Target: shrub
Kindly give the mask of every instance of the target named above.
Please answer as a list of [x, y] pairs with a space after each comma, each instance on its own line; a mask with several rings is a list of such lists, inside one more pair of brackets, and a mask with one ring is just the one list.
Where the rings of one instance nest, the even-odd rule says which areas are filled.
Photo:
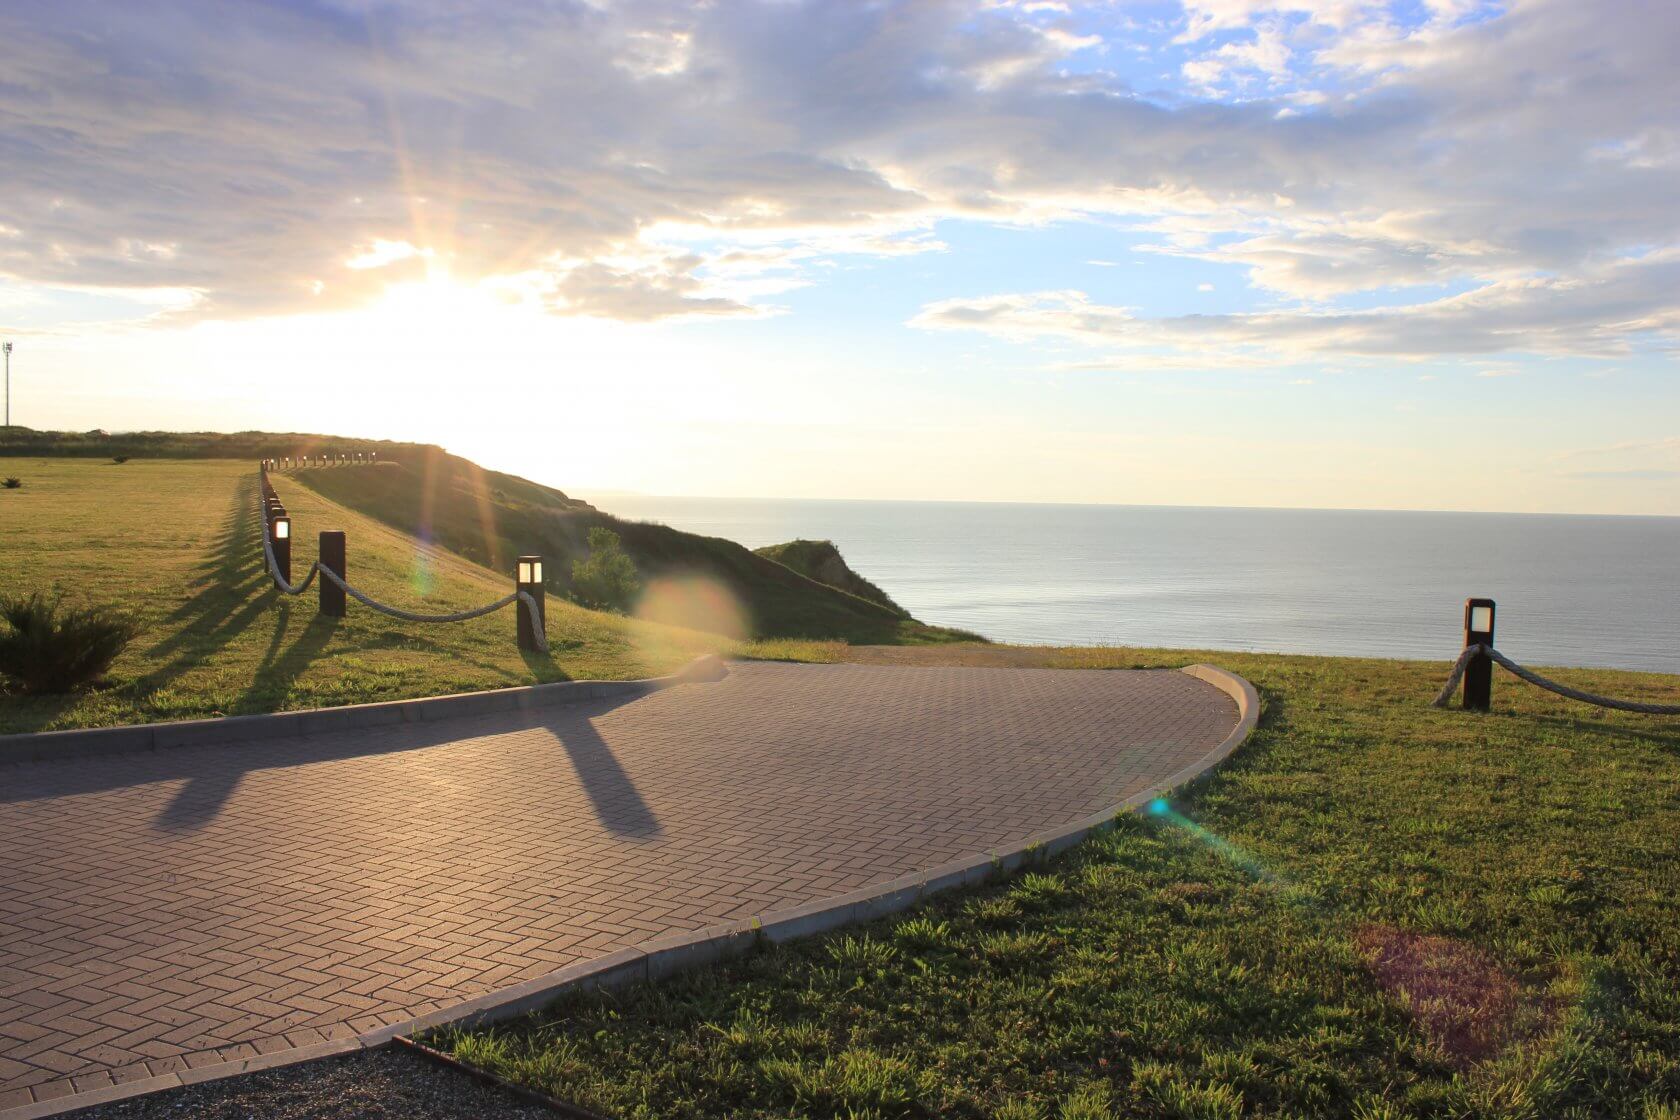
[[36, 592], [29, 596], [0, 598], [0, 614], [10, 626], [10, 632], [0, 636], [0, 673], [17, 681], [27, 693], [66, 692], [79, 685], [99, 679], [139, 631], [137, 623], [104, 607], [61, 610], [60, 595], [48, 597]]
[[22, 484], [20, 479], [16, 477], [7, 477], [1, 484], [7, 489], [16, 489], [20, 488]]
[[574, 562], [572, 570], [573, 591], [579, 601], [589, 606], [608, 609], [626, 609], [641, 588], [633, 560], [623, 552], [618, 534], [606, 528], [591, 528], [588, 533], [589, 557]]
[[118, 455], [113, 457], [112, 460], [115, 464], [122, 464], [128, 462], [130, 457], [126, 455]]

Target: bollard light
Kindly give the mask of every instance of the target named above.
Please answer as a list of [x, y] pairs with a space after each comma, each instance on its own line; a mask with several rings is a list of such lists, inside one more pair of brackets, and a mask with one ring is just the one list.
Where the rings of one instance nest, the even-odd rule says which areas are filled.
[[[1466, 710], [1489, 711], [1491, 706], [1492, 660], [1485, 654], [1477, 654], [1471, 658], [1466, 667], [1463, 679], [1462, 705]], [[1485, 598], [1470, 598], [1465, 601], [1464, 620], [1465, 648], [1481, 645], [1490, 649], [1494, 647], [1495, 601]]]
[[271, 545], [279, 578], [289, 585], [291, 581], [291, 526], [289, 517], [282, 513], [273, 518], [271, 525]]
[[543, 563], [541, 555], [524, 555], [516, 559], [516, 591], [530, 594], [535, 601], [537, 609], [536, 626], [532, 623], [531, 613], [522, 599], [516, 599], [515, 606], [518, 645], [521, 650], [540, 651], [539, 635], [546, 629], [546, 604], [543, 580]]

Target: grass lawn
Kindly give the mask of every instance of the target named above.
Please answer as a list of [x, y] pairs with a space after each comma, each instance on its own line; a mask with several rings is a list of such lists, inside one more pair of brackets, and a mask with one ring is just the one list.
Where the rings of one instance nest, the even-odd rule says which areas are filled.
[[[1141, 668], [1210, 659], [1250, 678], [1266, 707], [1257, 735], [1214, 775], [1158, 813], [1137, 816], [1043, 866], [1000, 883], [942, 897], [909, 914], [626, 991], [567, 997], [541, 1016], [436, 1040], [463, 1058], [604, 1113], [627, 1118], [936, 1116], [1076, 1120], [1115, 1117], [1680, 1117], [1680, 723], [1576, 706], [1496, 674], [1493, 714], [1429, 709], [1446, 664], [1133, 650], [1031, 650], [969, 647], [849, 650], [832, 644], [764, 643], [761, 656]], [[1620, 696], [1680, 699], [1680, 678], [1608, 671], [1562, 671], [1562, 678]]]
[[[623, 679], [667, 672], [700, 653], [725, 647], [721, 638], [585, 610], [550, 595], [548, 602], [549, 655], [524, 655], [516, 647], [511, 609], [464, 623], [429, 625], [392, 620], [352, 602], [344, 620], [320, 618], [314, 588], [297, 598], [281, 596], [261, 572], [256, 472], [251, 461], [135, 459], [124, 464], [77, 458], [0, 458], [0, 476], [19, 476], [22, 489], [0, 491], [0, 594], [62, 588], [67, 603], [109, 603], [136, 614], [145, 630], [115, 664], [107, 687], [65, 696], [33, 697], [0, 693], [0, 734], [366, 702], [572, 678]], [[440, 549], [427, 548], [377, 520], [353, 512], [282, 476], [275, 483], [295, 523], [293, 573], [300, 576], [314, 562], [317, 531], [330, 528], [347, 531], [350, 581], [383, 601], [432, 613], [490, 602], [511, 590], [511, 579]]]

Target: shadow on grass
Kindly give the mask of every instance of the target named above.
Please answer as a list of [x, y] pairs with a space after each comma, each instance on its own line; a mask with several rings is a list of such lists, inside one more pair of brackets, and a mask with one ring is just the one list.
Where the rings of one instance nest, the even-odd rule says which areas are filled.
[[1536, 723], [1567, 731], [1585, 730], [1597, 734], [1620, 736], [1639, 740], [1675, 751], [1680, 751], [1680, 720], [1672, 731], [1667, 731], [1628, 726], [1605, 719], [1595, 720], [1586, 717], [1584, 712], [1584, 716], [1575, 718], [1547, 715], [1532, 715], [1528, 717]]
[[211, 554], [197, 569], [191, 586], [197, 593], [166, 616], [164, 620], [175, 625], [171, 633], [145, 651], [148, 656], [161, 657], [212, 638], [216, 632], [226, 630], [232, 608], [260, 594], [266, 585], [259, 553], [261, 544], [255, 507], [256, 478], [243, 476], [238, 482], [235, 501]]
[[81, 692], [51, 695], [31, 695], [22, 693], [0, 692], [0, 702], [6, 705], [6, 734], [37, 732], [50, 725], [62, 715], [79, 705], [86, 693]]
[[[195, 570], [191, 585], [197, 592], [163, 618], [171, 633], [143, 651], [145, 657], [169, 659], [116, 687], [113, 694], [142, 701], [230, 644], [265, 608], [264, 583], [258, 552], [260, 541], [255, 503], [258, 483], [253, 475], [238, 480], [235, 499], [210, 555]], [[7, 697], [7, 733], [38, 732], [81, 704], [88, 694], [81, 692], [57, 696]]]
[[572, 680], [571, 676], [562, 669], [554, 659], [551, 652], [535, 651], [521, 649], [521, 656], [535, 681], [539, 683], [543, 683]]
[[[322, 654], [343, 620], [339, 618], [320, 614], [312, 607], [298, 607], [288, 600], [278, 606], [274, 632], [253, 675], [252, 683], [230, 707], [230, 714], [274, 711], [280, 708], [299, 678]], [[282, 651], [281, 647], [291, 629], [294, 614], [307, 616], [296, 641]]]

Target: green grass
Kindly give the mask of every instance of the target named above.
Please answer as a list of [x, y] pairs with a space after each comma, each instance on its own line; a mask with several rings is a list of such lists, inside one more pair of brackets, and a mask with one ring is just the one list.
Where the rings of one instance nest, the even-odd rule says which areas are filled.
[[[627, 1118], [935, 1116], [1078, 1120], [1113, 1117], [1627, 1117], [1672, 1120], [1680, 1111], [1680, 733], [1676, 722], [1584, 709], [1499, 676], [1491, 715], [1429, 709], [1446, 664], [1136, 650], [1012, 650], [1005, 647], [846, 651], [832, 644], [780, 642], [754, 647], [762, 657], [1150, 668], [1210, 659], [1245, 675], [1260, 689], [1266, 713], [1252, 742], [1163, 814], [1137, 816], [1026, 875], [940, 898], [912, 913], [626, 991], [569, 996], [542, 1016], [441, 1039], [463, 1058], [608, 1114]], [[1678, 698], [1680, 679], [1648, 674], [1572, 670], [1559, 676], [1615, 695]]]
[[[83, 458], [0, 459], [0, 476], [18, 475], [24, 488], [0, 492], [0, 591], [12, 594], [63, 588], [66, 605], [106, 603], [134, 614], [143, 631], [113, 666], [107, 687], [60, 696], [32, 697], [0, 693], [0, 732], [19, 732], [347, 704], [565, 679], [626, 679], [667, 672], [699, 653], [727, 648], [723, 638], [589, 611], [550, 596], [548, 606], [549, 655], [521, 655], [514, 642], [514, 616], [509, 610], [464, 623], [429, 625], [391, 620], [352, 603], [344, 620], [320, 618], [314, 588], [297, 598], [281, 597], [261, 573], [256, 471], [251, 461], [137, 459], [124, 464]], [[292, 571], [301, 576], [313, 560], [318, 530], [346, 529], [351, 581], [381, 600], [433, 613], [460, 609], [497, 599], [511, 590], [511, 580], [332, 502], [282, 476], [276, 483], [297, 528]]]

